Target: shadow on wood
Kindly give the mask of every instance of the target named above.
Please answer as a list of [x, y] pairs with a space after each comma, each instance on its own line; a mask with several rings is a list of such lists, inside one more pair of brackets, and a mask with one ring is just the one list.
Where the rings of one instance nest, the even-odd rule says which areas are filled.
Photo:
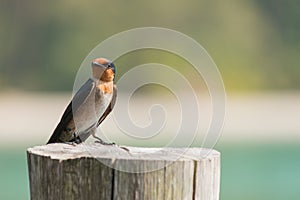
[[220, 153], [214, 150], [195, 148], [145, 148], [127, 147], [129, 152], [117, 146], [105, 146], [98, 144], [82, 144], [74, 146], [66, 144], [48, 144], [50, 145], [38, 146], [27, 149], [31, 199], [35, 200], [54, 199], [81, 199], [85, 200], [104, 199], [150, 199], [186, 199], [219, 200], [220, 175]]

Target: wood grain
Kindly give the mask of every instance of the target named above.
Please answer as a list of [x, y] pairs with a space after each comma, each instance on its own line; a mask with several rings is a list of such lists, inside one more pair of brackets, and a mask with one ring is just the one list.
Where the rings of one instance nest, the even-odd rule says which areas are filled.
[[57, 144], [59, 143], [29, 148], [27, 151], [31, 199], [35, 200], [54, 199], [125, 199], [133, 200], [144, 199], [166, 199], [186, 199], [219, 200], [220, 176], [220, 153], [214, 150], [195, 148], [148, 148], [126, 147], [129, 152], [117, 146], [105, 146], [98, 144], [80, 144], [75, 146], [67, 144]]

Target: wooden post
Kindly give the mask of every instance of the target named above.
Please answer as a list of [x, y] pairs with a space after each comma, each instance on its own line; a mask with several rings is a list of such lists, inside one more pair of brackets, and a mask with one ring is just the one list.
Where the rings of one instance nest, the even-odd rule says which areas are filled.
[[50, 200], [83, 199], [81, 200], [116, 199], [134, 200], [137, 199], [159, 199], [180, 199], [219, 200], [220, 175], [220, 153], [214, 150], [203, 149], [199, 148], [146, 148], [126, 147], [129, 151], [117, 146], [105, 146], [98, 144], [80, 144], [75, 146], [67, 144], [57, 144], [42, 145], [27, 149], [30, 186], [30, 194], [32, 200]]

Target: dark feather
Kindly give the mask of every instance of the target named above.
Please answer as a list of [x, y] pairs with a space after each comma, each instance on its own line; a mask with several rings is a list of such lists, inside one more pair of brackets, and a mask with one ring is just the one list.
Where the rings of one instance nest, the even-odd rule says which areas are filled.
[[95, 86], [95, 82], [91, 79], [90, 79], [85, 82], [85, 83], [78, 91], [74, 96], [71, 102], [70, 102], [62, 116], [61, 120], [60, 121], [49, 140], [47, 143], [47, 144], [51, 143], [62, 142], [70, 142], [68, 141], [60, 141], [59, 139], [62, 133], [67, 127], [71, 120], [73, 120], [73, 111], [75, 112], [78, 107], [82, 104], [87, 97], [88, 97]]

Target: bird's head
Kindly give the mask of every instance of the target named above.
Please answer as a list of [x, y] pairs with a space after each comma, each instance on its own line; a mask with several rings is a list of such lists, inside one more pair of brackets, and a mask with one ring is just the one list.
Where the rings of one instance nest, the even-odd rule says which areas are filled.
[[113, 81], [113, 80], [115, 76], [116, 70], [115, 66], [110, 60], [103, 58], [97, 58], [92, 61], [92, 70], [93, 78], [95, 78], [95, 79], [107, 82]]

